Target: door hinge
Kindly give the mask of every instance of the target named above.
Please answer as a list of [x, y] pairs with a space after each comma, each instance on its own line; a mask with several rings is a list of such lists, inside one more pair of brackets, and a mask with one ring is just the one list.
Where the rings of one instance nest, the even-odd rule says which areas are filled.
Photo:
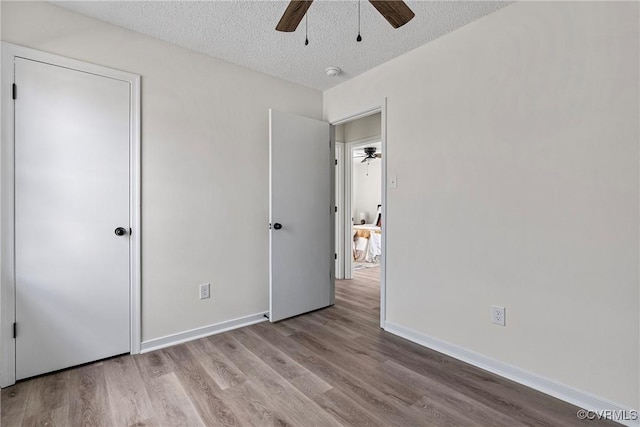
[[13, 338], [15, 339], [17, 335], [17, 325], [14, 321], [13, 326]]
[[335, 160], [335, 164], [337, 167], [338, 163], [338, 161], [336, 158]]
[[338, 254], [334, 253], [334, 259], [337, 259], [337, 255]]
[[132, 228], [129, 228], [129, 234], [131, 237], [132, 233]]
[[334, 208], [334, 212], [338, 213], [336, 212], [338, 212], [338, 208], [336, 205]]
[[13, 82], [12, 89], [12, 96], [13, 100], [16, 100], [17, 98], [17, 85], [14, 83]]

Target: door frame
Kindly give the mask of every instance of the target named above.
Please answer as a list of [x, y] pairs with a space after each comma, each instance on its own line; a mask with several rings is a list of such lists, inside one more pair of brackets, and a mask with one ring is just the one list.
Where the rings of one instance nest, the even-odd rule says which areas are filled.
[[16, 379], [15, 340], [13, 336], [13, 324], [15, 320], [15, 216], [14, 113], [14, 104], [12, 94], [12, 86], [14, 82], [14, 61], [17, 57], [118, 80], [129, 83], [130, 87], [130, 160], [129, 180], [130, 184], [129, 217], [132, 230], [130, 241], [130, 354], [140, 353], [141, 337], [141, 271], [140, 256], [141, 252], [140, 143], [140, 76], [130, 73], [76, 60], [5, 42], [0, 42], [1, 58], [0, 118], [2, 125], [0, 148], [0, 234], [1, 238], [0, 255], [0, 387], [6, 387], [15, 383]]
[[[343, 238], [345, 248], [352, 242], [353, 236], [353, 219], [351, 215], [353, 204], [353, 156], [356, 149], [367, 146], [372, 144], [381, 142], [381, 136], [376, 136], [357, 140], [352, 142], [346, 143], [346, 154], [344, 158], [345, 165], [344, 184], [345, 197], [343, 223], [344, 221]], [[353, 275], [353, 257], [351, 251], [347, 252], [345, 249], [344, 260], [344, 279], [352, 279]], [[383, 188], [383, 181], [381, 177], [380, 188], [382, 194]]]
[[335, 279], [345, 279], [345, 253], [346, 249], [344, 237], [344, 210], [346, 205], [345, 192], [345, 163], [344, 159], [345, 153], [345, 143], [336, 141], [335, 144], [335, 158], [336, 162], [335, 177], [335, 184], [336, 192], [334, 196], [337, 202], [335, 211], [334, 228], [336, 253], [335, 272]]
[[[380, 138], [383, 154], [381, 168], [381, 188], [382, 192], [381, 197], [381, 219], [382, 223], [381, 230], [382, 234], [381, 239], [382, 252], [381, 263], [380, 286], [380, 325], [381, 329], [385, 329], [386, 315], [386, 287], [387, 231], [387, 161], [388, 157], [387, 142], [387, 98], [385, 97], [380, 104], [367, 109], [357, 111], [342, 118], [337, 120], [330, 121], [331, 125], [336, 126], [378, 113], [381, 113], [381, 121]], [[347, 222], [351, 220], [351, 212], [345, 208], [342, 217], [346, 238]], [[345, 187], [345, 199], [350, 196], [350, 188]], [[345, 161], [350, 160], [345, 152]], [[345, 254], [346, 255], [347, 249], [345, 240]], [[346, 265], [345, 267], [345, 276], [346, 274]]]

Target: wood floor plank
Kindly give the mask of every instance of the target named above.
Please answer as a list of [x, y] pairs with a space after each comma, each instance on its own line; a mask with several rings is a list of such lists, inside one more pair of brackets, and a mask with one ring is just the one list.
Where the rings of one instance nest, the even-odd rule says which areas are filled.
[[294, 333], [301, 330], [305, 330], [309, 326], [322, 328], [326, 322], [321, 319], [316, 318], [306, 315], [294, 317], [285, 321], [288, 326], [294, 329]]
[[333, 388], [313, 373], [309, 372], [309, 373], [298, 376], [293, 378], [288, 381], [306, 396], [313, 399], [316, 395], [321, 394]]
[[254, 325], [256, 328], [260, 328], [266, 339], [282, 348], [286, 348], [289, 354], [298, 362], [322, 378], [334, 387], [340, 389], [350, 396], [369, 412], [384, 420], [385, 424], [400, 425], [419, 425], [421, 416], [409, 406], [403, 404], [392, 394], [387, 394], [379, 390], [379, 385], [367, 382], [366, 377], [360, 377], [359, 373], [343, 369], [338, 365], [327, 360], [312, 350], [290, 338], [282, 338], [272, 332], [267, 325]]
[[[390, 337], [374, 339], [367, 335], [366, 340], [372, 340], [372, 348], [394, 360], [403, 366], [419, 374], [436, 378], [439, 382], [448, 384], [480, 403], [496, 410], [525, 424], [537, 426], [553, 425], [562, 420], [570, 424], [578, 421], [575, 416], [578, 408], [563, 402], [481, 370], [464, 363], [396, 337]], [[554, 407], [555, 411], [550, 411], [549, 407]], [[537, 403], [542, 397], [541, 405]]]
[[0, 426], [21, 426], [25, 418], [24, 416], [24, 412], [18, 413], [14, 412], [12, 413], [3, 414], [0, 422]]
[[306, 395], [311, 397], [324, 392], [332, 388], [330, 385], [300, 365], [285, 354], [261, 339], [251, 328], [246, 328], [242, 330], [233, 331], [232, 336], [278, 373]]
[[370, 314], [374, 311], [374, 308], [369, 307], [361, 302], [355, 301], [350, 298], [343, 298], [341, 304], [341, 309], [348, 309], [352, 315], [360, 317], [363, 321], [371, 324], [375, 326], [379, 326], [379, 322], [372, 318], [371, 318]]
[[375, 333], [380, 331], [380, 320], [372, 316], [370, 312], [356, 309], [347, 305], [349, 304], [342, 299], [340, 305], [335, 305], [324, 310], [321, 313], [329, 316], [333, 314], [345, 319], [351, 319], [351, 321], [355, 323], [361, 328], [371, 333]]
[[9, 387], [2, 389], [0, 396], [0, 408], [1, 412], [0, 425], [4, 426], [9, 425], [21, 425], [23, 418], [24, 420], [30, 393], [35, 382], [36, 381], [23, 381]]
[[245, 376], [225, 355], [220, 352], [207, 340], [196, 340], [187, 344], [187, 347], [199, 361], [221, 390], [240, 384], [247, 380]]
[[[370, 356], [376, 354], [365, 347], [352, 340], [346, 340], [329, 330], [318, 331], [314, 330], [309, 330], [310, 334], [318, 338], [322, 338], [324, 343], [334, 347], [340, 354], [336, 359], [350, 354], [354, 363], [359, 363], [359, 367], [366, 376], [376, 383], [381, 383], [385, 380], [380, 378], [380, 373], [386, 373], [388, 377], [392, 378], [397, 381], [413, 390], [417, 393], [426, 393], [432, 388], [438, 389], [439, 384], [433, 381], [429, 382], [427, 387], [422, 387], [426, 382], [421, 383], [414, 380], [425, 378], [410, 370], [404, 371], [400, 370], [401, 366], [393, 364], [390, 366], [397, 366], [397, 369], [390, 369], [388, 365], [375, 364], [375, 360], [384, 361], [388, 357], [379, 357], [368, 360]], [[500, 421], [500, 413], [489, 409], [482, 405], [478, 405], [480, 409], [484, 409], [484, 411], [478, 411], [480, 415], [487, 412], [491, 414], [494, 421]], [[515, 420], [503, 416], [502, 425], [516, 424]], [[373, 370], [367, 370], [366, 367], [374, 364]], [[460, 400], [455, 404], [460, 405]], [[364, 363], [366, 359], [369, 363]], [[472, 413], [474, 411], [466, 411]], [[485, 416], [485, 424], [487, 419]]]
[[104, 367], [102, 363], [97, 363], [79, 367], [69, 371], [69, 380], [70, 390], [74, 392], [74, 397], [69, 399], [69, 420], [71, 425], [82, 426], [103, 426], [114, 425], [114, 421], [112, 417], [104, 371]]
[[[436, 402], [426, 398], [422, 398], [412, 406], [423, 413], [425, 424], [428, 424], [439, 427], [457, 427], [461, 426], [470, 427], [485, 427], [485, 425], [479, 423], [474, 420], [470, 420], [460, 415], [460, 413], [453, 411], [445, 410]], [[500, 426], [504, 425], [497, 422], [490, 422], [489, 426]], [[521, 426], [519, 424], [514, 424], [513, 427]]]
[[235, 415], [220, 397], [220, 390], [212, 379], [185, 345], [169, 347], [163, 351], [168, 360], [172, 362], [173, 370], [202, 419], [206, 425], [213, 425], [234, 426], [238, 424]]
[[68, 381], [69, 371], [60, 371], [50, 375], [42, 376], [33, 379], [31, 390], [27, 404], [25, 417], [29, 417], [45, 413], [50, 413], [60, 407], [68, 405], [69, 401], [69, 390], [66, 384]]
[[347, 353], [344, 346], [340, 347], [330, 340], [321, 340], [310, 334], [303, 332], [298, 332], [291, 337], [306, 346], [318, 355], [328, 360], [334, 361], [340, 367], [350, 372], [358, 372], [360, 377], [366, 377], [368, 382], [376, 384], [377, 388], [385, 394], [388, 398], [410, 406], [420, 400], [422, 395], [415, 390], [409, 387], [397, 380], [391, 375], [385, 375], [384, 371], [380, 370], [380, 363], [364, 354], [356, 355]]
[[137, 366], [141, 376], [146, 379], [149, 378], [157, 378], [173, 372], [171, 365], [166, 361], [162, 351], [154, 351], [147, 353], [139, 354], [134, 357]]
[[382, 419], [377, 417], [364, 408], [354, 399], [339, 389], [333, 388], [326, 392], [314, 397], [315, 402], [326, 411], [334, 416], [338, 420], [345, 425], [356, 426], [380, 426], [385, 425]]
[[323, 322], [324, 329], [329, 330], [336, 334], [337, 334], [346, 339], [351, 340], [358, 337], [362, 335], [362, 331], [352, 329], [343, 325], [340, 323], [322, 316], [319, 313], [315, 312], [308, 315]]
[[488, 426], [495, 427], [544, 426], [612, 426], [617, 424], [606, 420], [583, 421], [576, 418], [577, 407], [383, 331], [379, 322], [379, 267], [356, 270], [352, 281], [336, 281], [336, 302], [334, 306], [273, 324], [266, 322], [141, 355], [124, 356], [22, 381], [2, 390], [0, 405], [2, 426], [185, 426], [435, 426]]
[[130, 425], [129, 427], [145, 427], [158, 426], [163, 425], [155, 418], [150, 418], [145, 420], [136, 422], [136, 423]]
[[133, 357], [129, 355], [107, 360], [104, 364], [104, 370], [111, 409], [112, 417], [116, 425], [131, 425], [152, 417], [154, 413], [152, 404], [143, 383], [142, 378]]
[[177, 377], [172, 371], [162, 376], [145, 379], [145, 387], [154, 407], [154, 418], [150, 420], [145, 420], [144, 425], [154, 425], [149, 422], [157, 422], [156, 426], [178, 426], [182, 427], [203, 426], [205, 425]]
[[254, 426], [258, 427], [267, 426], [290, 426], [295, 425], [288, 414], [281, 410], [278, 404], [263, 392], [250, 380], [249, 380], [224, 391], [224, 397], [237, 415], [241, 425]]
[[320, 407], [291, 384], [257, 356], [239, 342], [229, 335], [224, 336], [218, 335], [213, 339], [219, 344], [221, 349], [254, 383], [272, 401], [273, 405], [282, 409], [292, 421], [296, 425], [335, 426], [339, 425], [334, 418], [322, 411]]
[[[40, 412], [27, 416], [22, 423], [22, 427], [39, 427], [43, 426], [50, 427], [68, 427], [69, 411], [69, 405], [62, 405], [64, 406], [59, 406], [52, 410]], [[9, 427], [11, 424], [7, 424]]]
[[286, 323], [288, 322], [280, 322], [276, 323], [271, 323], [272, 327], [280, 333], [285, 336], [289, 336], [296, 331], [295, 330], [295, 329], [291, 327]]
[[340, 324], [344, 327], [354, 332], [356, 332], [360, 335], [379, 335], [381, 332], [379, 324], [377, 324], [370, 322], [364, 322], [362, 319], [343, 309], [338, 308], [334, 306], [318, 312], [316, 312], [318, 316], [322, 316], [330, 320]]
[[517, 427], [523, 425], [514, 419], [482, 404], [446, 385], [426, 376], [420, 375], [392, 361], [388, 360], [380, 368], [425, 396], [413, 405], [430, 414], [439, 414], [443, 425], [472, 425], [481, 426], [491, 424]]
[[[325, 328], [321, 330], [311, 329], [308, 330], [308, 334], [321, 339], [322, 342], [326, 342], [334, 347], [337, 347], [336, 351], [344, 352], [359, 360], [364, 359], [370, 362], [374, 361], [383, 362], [389, 359], [388, 355], [382, 354], [372, 351], [360, 342], [358, 339], [362, 334], [349, 339], [344, 337], [340, 334], [330, 328]], [[379, 330], [376, 334], [380, 334]]]

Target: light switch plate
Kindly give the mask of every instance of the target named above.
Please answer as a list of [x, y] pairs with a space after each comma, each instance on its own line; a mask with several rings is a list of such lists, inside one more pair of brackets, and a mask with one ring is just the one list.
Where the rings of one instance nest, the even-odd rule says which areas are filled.
[[199, 296], [200, 300], [210, 298], [210, 286], [209, 282], [204, 284], [200, 284], [199, 287]]

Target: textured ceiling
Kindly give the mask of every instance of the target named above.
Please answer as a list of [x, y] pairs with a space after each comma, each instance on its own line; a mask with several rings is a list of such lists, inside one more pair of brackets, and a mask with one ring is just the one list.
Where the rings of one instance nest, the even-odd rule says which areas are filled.
[[[309, 46], [304, 46], [305, 32], [304, 19], [295, 33], [283, 33], [275, 31], [275, 27], [288, 3], [284, 1], [235, 1], [52, 1], [57, 5], [107, 22], [296, 83], [321, 90], [327, 89], [505, 6], [511, 2], [473, 1], [406, 1], [417, 17], [399, 29], [393, 29], [368, 1], [361, 2], [361, 33], [364, 41], [357, 43], [358, 1], [342, 1], [316, 0], [308, 11]], [[344, 71], [337, 77], [328, 77], [324, 71], [327, 66], [338, 66]]]

